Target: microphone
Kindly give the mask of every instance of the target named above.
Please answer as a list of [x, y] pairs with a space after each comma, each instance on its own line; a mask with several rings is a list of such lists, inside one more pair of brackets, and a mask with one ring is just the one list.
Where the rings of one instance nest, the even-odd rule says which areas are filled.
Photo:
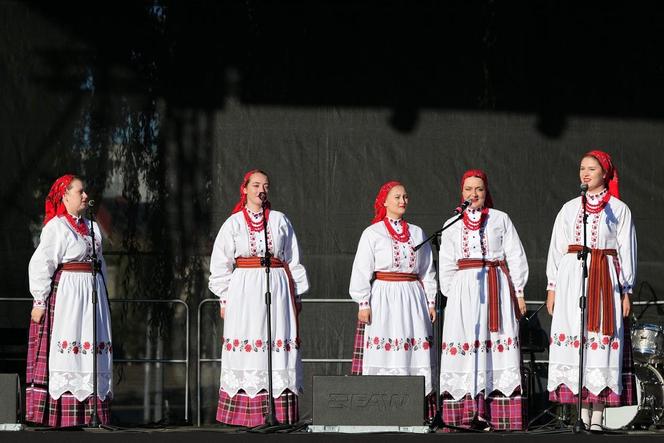
[[267, 194], [264, 192], [260, 192], [258, 196], [262, 203], [262, 207], [263, 205], [264, 207], [267, 202]]
[[585, 196], [585, 195], [588, 190], [588, 184], [584, 183], [580, 185], [580, 188], [581, 194]]
[[457, 207], [454, 209], [453, 214], [454, 215], [458, 215], [462, 213], [472, 202], [470, 199], [467, 199]]
[[96, 205], [96, 203], [94, 199], [92, 199], [87, 201], [87, 206], [90, 207], [95, 207]]

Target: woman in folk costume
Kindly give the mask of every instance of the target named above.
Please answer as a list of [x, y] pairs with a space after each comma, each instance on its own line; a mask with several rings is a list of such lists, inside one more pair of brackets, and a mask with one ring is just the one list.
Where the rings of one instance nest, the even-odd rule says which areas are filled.
[[[93, 406], [93, 358], [97, 356], [97, 412], [101, 423], [107, 424], [110, 418], [109, 407], [112, 396], [112, 357], [111, 328], [107, 295], [103, 279], [106, 269], [102, 254], [102, 240], [100, 231], [95, 222], [94, 228], [96, 252], [101, 263], [101, 270], [94, 281], [91, 273], [92, 239], [90, 234], [91, 222], [83, 217], [88, 199], [82, 180], [74, 175], [64, 175], [54, 182], [46, 199], [44, 223], [39, 244], [29, 263], [29, 279], [30, 291], [34, 298], [29, 334], [26, 385], [26, 421], [42, 425], [61, 427], [88, 424]], [[92, 298], [93, 284], [97, 289], [97, 344], [93, 343], [93, 306]]]
[[[267, 352], [271, 352], [267, 340], [265, 295], [266, 291], [266, 273], [260, 259], [265, 255], [266, 247], [272, 255], [270, 277], [271, 304], [273, 389], [276, 419], [282, 423], [293, 423], [299, 421], [298, 396], [302, 390], [303, 378], [298, 329], [298, 316], [301, 309], [301, 295], [310, 289], [305, 269], [300, 263], [300, 254], [293, 226], [283, 213], [271, 210], [267, 195], [269, 191], [269, 178], [262, 170], [252, 170], [246, 174], [240, 187], [240, 198], [231, 215], [223, 224], [216, 238], [210, 262], [209, 288], [220, 300], [220, 315], [224, 322], [224, 335], [222, 339], [222, 361], [217, 420], [230, 425], [253, 427], [264, 423], [264, 417], [268, 410], [268, 379]], [[267, 246], [263, 227], [264, 217], [267, 222]]]
[[432, 392], [431, 380], [433, 357], [431, 346], [432, 338], [432, 323], [435, 319], [435, 305], [436, 285], [430, 247], [426, 243], [418, 252], [412, 249], [426, 238], [421, 228], [408, 223], [403, 219], [408, 203], [408, 196], [403, 185], [396, 181], [390, 181], [382, 186], [375, 200], [375, 216], [371, 225], [362, 233], [353, 265], [349, 293], [359, 306], [358, 323], [352, 369], [353, 375], [419, 375], [425, 377], [425, 419], [435, 414], [435, 398]]
[[587, 219], [587, 245], [591, 250], [588, 256], [587, 315], [587, 330], [580, 334], [580, 313], [579, 302], [583, 283], [582, 264], [576, 252], [583, 250], [583, 215], [582, 198], [578, 197], [566, 203], [559, 212], [555, 221], [547, 260], [547, 307], [552, 319], [550, 339], [548, 385], [551, 401], [577, 404], [579, 373], [579, 345], [585, 345], [584, 372], [581, 419], [592, 430], [600, 431], [604, 407], [631, 405], [635, 403], [635, 397], [630, 335], [625, 319], [630, 311], [630, 295], [635, 282], [637, 244], [635, 231], [630, 210], [619, 198], [618, 175], [610, 156], [604, 152], [596, 150], [583, 155], [580, 166], [580, 182], [588, 185], [586, 205]]
[[523, 428], [523, 401], [521, 395], [521, 364], [518, 320], [526, 311], [523, 291], [528, 277], [528, 266], [525, 253], [515, 227], [507, 214], [494, 208], [486, 174], [476, 169], [465, 172], [461, 181], [461, 201], [471, 200], [471, 205], [462, 213], [462, 221], [456, 223], [442, 233], [439, 275], [442, 293], [447, 297], [441, 354], [440, 390], [443, 396], [442, 416], [445, 423], [459, 427], [502, 430], [519, 430]]

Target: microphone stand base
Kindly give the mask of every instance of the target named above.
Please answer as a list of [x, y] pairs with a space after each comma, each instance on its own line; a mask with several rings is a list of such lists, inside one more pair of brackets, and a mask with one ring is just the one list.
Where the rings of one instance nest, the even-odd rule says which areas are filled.
[[282, 432], [293, 432], [302, 429], [302, 424], [295, 424], [279, 423], [275, 418], [273, 423], [267, 423], [271, 421], [266, 415], [266, 423], [249, 429], [248, 428], [247, 432], [254, 433], [260, 433], [264, 434]]
[[578, 434], [586, 430], [583, 420], [577, 419], [573, 427], [573, 433]]
[[433, 431], [440, 428], [444, 426], [444, 423], [442, 419], [442, 415], [439, 408], [437, 413], [436, 414], [431, 420], [429, 424], [430, 429]]
[[108, 425], [100, 424], [98, 426], [94, 427], [90, 425], [81, 429], [84, 431], [89, 432], [99, 432], [118, 431], [122, 429], [122, 428], [112, 426]]
[[[101, 424], [99, 421], [97, 414], [94, 412], [97, 412], [93, 410], [93, 413], [91, 417], [90, 421], [87, 426], [87, 427], [92, 428], [98, 428], [102, 425]], [[96, 401], [96, 397], [95, 395], [95, 399]]]
[[281, 424], [277, 419], [275, 415], [269, 415], [269, 414], [265, 416], [265, 426], [277, 426]]

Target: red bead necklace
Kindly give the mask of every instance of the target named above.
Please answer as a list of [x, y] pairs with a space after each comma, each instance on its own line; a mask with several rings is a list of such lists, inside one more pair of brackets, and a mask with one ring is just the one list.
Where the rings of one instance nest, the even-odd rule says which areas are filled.
[[88, 227], [83, 218], [79, 218], [78, 222], [74, 218], [74, 217], [67, 212], [65, 212], [64, 216], [73, 229], [82, 236], [89, 236], [90, 234]]
[[263, 212], [263, 217], [258, 221], [254, 221], [250, 215], [249, 215], [246, 207], [243, 207], [242, 211], [244, 216], [245, 221], [250, 231], [255, 232], [259, 232], [263, 230], [263, 219], [264, 217], [266, 224], [269, 218], [269, 209], [265, 208]]
[[471, 220], [468, 214], [468, 211], [464, 211], [463, 216], [463, 222], [467, 229], [474, 231], [478, 230], [484, 223], [488, 214], [488, 208], [482, 208], [481, 213], [480, 220], [476, 221]]
[[588, 198], [585, 199], [586, 212], [594, 214], [601, 212], [604, 208], [608, 202], [611, 196], [607, 191], [603, 197], [598, 203], [594, 204], [590, 203]]
[[410, 235], [408, 225], [403, 218], [400, 222], [402, 229], [402, 233], [397, 233], [395, 229], [392, 227], [390, 222], [386, 216], [383, 221], [390, 236], [396, 241], [404, 243], [410, 239]]

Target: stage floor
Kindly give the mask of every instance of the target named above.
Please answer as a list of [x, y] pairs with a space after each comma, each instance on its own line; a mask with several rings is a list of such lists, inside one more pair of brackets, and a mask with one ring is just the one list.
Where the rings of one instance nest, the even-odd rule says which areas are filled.
[[212, 440], [232, 442], [292, 442], [305, 443], [368, 442], [393, 443], [404, 442], [433, 441], [440, 438], [448, 442], [488, 442], [497, 440], [504, 441], [528, 441], [534, 439], [541, 441], [556, 441], [569, 443], [582, 442], [600, 442], [609, 437], [612, 441], [660, 442], [664, 441], [664, 430], [650, 431], [633, 431], [600, 435], [587, 433], [573, 434], [571, 430], [518, 432], [435, 433], [425, 434], [391, 433], [353, 434], [299, 432], [263, 434], [241, 431], [233, 428], [213, 427], [179, 427], [155, 429], [135, 428], [110, 431], [102, 430], [43, 430], [31, 429], [15, 432], [0, 432], [0, 441], [4, 443], [23, 442], [76, 443], [88, 443], [94, 441], [126, 443], [139, 442], [171, 442], [206, 443]]

